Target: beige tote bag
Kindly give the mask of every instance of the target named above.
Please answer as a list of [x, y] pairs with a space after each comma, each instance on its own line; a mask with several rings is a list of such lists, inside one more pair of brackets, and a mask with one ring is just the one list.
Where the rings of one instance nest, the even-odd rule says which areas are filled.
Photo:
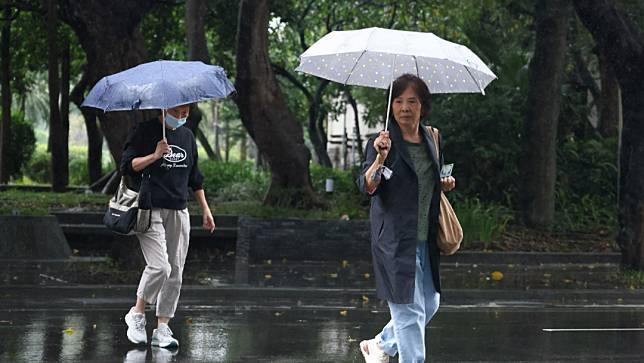
[[[463, 238], [463, 231], [459, 221], [449, 201], [441, 189], [440, 203], [439, 226], [437, 244], [443, 255], [452, 255], [459, 249]], [[440, 160], [440, 155], [439, 136], [438, 130], [428, 125], [427, 129], [434, 141], [436, 148], [436, 152], [437, 160]]]

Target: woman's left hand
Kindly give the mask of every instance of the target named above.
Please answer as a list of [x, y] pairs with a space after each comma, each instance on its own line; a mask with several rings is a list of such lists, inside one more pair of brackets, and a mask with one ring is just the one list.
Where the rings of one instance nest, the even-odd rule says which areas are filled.
[[214, 219], [210, 211], [206, 211], [203, 215], [203, 228], [210, 231], [212, 234], [215, 229], [215, 224]]
[[443, 178], [441, 180], [441, 185], [442, 191], [447, 192], [448, 192], [455, 188], [455, 181], [454, 177], [450, 176], [449, 177]]

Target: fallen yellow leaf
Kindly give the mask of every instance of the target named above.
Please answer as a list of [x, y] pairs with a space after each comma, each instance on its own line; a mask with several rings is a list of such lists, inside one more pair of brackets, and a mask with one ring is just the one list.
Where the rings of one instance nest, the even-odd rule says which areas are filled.
[[340, 313], [341, 316], [347, 316], [348, 313], [347, 310], [341, 310]]
[[501, 281], [504, 277], [503, 273], [499, 271], [495, 271], [491, 273], [491, 276], [492, 280], [497, 281]]
[[67, 328], [63, 330], [63, 334], [64, 333], [68, 335], [73, 335], [75, 332], [76, 331], [72, 328]]
[[349, 262], [347, 260], [343, 260], [342, 263], [342, 268], [347, 268], [349, 266]]

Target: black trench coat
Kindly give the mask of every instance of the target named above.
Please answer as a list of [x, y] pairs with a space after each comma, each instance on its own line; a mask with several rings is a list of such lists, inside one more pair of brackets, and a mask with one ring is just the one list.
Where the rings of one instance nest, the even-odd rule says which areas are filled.
[[[415, 276], [418, 218], [418, 179], [400, 129], [397, 123], [392, 120], [390, 127], [391, 149], [384, 165], [393, 170], [393, 174], [389, 180], [382, 179], [377, 189], [371, 196], [370, 218], [372, 255], [376, 281], [377, 297], [398, 304], [412, 303], [415, 284]], [[440, 210], [440, 166], [442, 166], [442, 151], [439, 156], [441, 163], [437, 160], [433, 138], [429, 134], [425, 127], [420, 125], [424, 143], [432, 158], [435, 182], [429, 215], [428, 248], [435, 289], [440, 293], [440, 277], [439, 273], [440, 253], [437, 244], [438, 218]], [[375, 135], [367, 143], [362, 171], [357, 181], [360, 191], [366, 194], [365, 173], [375, 160], [377, 153], [373, 146]]]

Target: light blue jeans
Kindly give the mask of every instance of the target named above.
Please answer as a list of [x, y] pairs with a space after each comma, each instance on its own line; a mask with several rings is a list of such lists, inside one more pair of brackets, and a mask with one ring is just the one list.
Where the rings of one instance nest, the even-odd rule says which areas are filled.
[[427, 246], [427, 242], [423, 242], [418, 245], [416, 253], [416, 262], [415, 285], [413, 302], [409, 304], [396, 304], [388, 301], [391, 316], [391, 320], [376, 337], [376, 341], [386, 354], [393, 356], [399, 353], [399, 363], [425, 363], [425, 328], [439, 308], [440, 294], [436, 291], [433, 280]]

